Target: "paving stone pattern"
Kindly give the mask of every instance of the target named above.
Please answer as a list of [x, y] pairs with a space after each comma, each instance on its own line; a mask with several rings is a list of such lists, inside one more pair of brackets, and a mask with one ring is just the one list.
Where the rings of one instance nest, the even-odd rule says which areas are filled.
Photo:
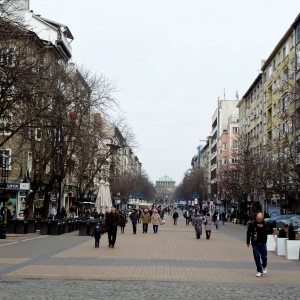
[[231, 224], [221, 225], [219, 230], [214, 229], [210, 240], [206, 240], [204, 236], [197, 240], [192, 226], [186, 226], [182, 215], [177, 226], [172, 225], [171, 217], [166, 216], [167, 225], [159, 226], [159, 232], [154, 235], [151, 225], [147, 234], [142, 234], [142, 227], [139, 223], [137, 234], [133, 236], [131, 226], [128, 222], [124, 234], [118, 233], [115, 249], [107, 248], [107, 235], [103, 235], [100, 242], [100, 248], [94, 248], [94, 241], [91, 237], [79, 236], [78, 232], [55, 236], [25, 235], [0, 241], [0, 299], [125, 299], [148, 299], [153, 296], [162, 299], [178, 299], [183, 297], [205, 299], [300, 299], [300, 261], [289, 261], [270, 252], [268, 254], [268, 273], [259, 279], [254, 276], [256, 272], [251, 248], [247, 248], [245, 244], [246, 227]]

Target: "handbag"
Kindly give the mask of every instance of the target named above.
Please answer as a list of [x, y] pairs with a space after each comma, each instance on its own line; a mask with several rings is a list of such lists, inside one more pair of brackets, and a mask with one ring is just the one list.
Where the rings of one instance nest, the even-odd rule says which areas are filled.
[[166, 222], [164, 218], [163, 217], [161, 224], [162, 225], [164, 225]]

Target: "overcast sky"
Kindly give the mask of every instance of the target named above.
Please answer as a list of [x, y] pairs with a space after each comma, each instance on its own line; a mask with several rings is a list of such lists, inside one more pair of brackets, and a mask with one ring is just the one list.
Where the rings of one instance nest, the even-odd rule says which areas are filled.
[[226, 100], [235, 100], [236, 90], [241, 98], [258, 74], [261, 64], [261, 60], [267, 58], [297, 16], [300, 11], [300, 0], [200, 0], [196, 1], [186, 0], [30, 0], [30, 9], [44, 17], [67, 25], [75, 38], [72, 44], [74, 61], [108, 77], [115, 80], [119, 91], [115, 96], [119, 101], [127, 119], [134, 132], [141, 147], [136, 153], [152, 182], [165, 175], [172, 177], [178, 184], [182, 179], [184, 171], [190, 167], [191, 159], [197, 152], [199, 141], [207, 138], [211, 130], [211, 119], [217, 105], [217, 97], [224, 99], [224, 87], [226, 91]]

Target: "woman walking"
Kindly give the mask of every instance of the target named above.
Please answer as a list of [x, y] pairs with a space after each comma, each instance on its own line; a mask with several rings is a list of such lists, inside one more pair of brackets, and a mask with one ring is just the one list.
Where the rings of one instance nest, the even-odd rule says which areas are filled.
[[194, 226], [197, 240], [198, 238], [199, 240], [202, 234], [202, 217], [197, 213], [195, 218], [194, 221]]
[[159, 215], [157, 210], [155, 208], [154, 212], [151, 217], [151, 221], [153, 225], [154, 234], [155, 233], [159, 232], [158, 231], [158, 227], [161, 223], [161, 219], [160, 215]]
[[206, 239], [210, 239], [211, 232], [212, 228], [212, 219], [209, 213], [206, 216], [205, 222], [204, 222], [206, 233]]
[[126, 219], [126, 215], [124, 211], [125, 210], [121, 210], [120, 216], [120, 220], [121, 234], [124, 233], [124, 229], [126, 225], [127, 220]]

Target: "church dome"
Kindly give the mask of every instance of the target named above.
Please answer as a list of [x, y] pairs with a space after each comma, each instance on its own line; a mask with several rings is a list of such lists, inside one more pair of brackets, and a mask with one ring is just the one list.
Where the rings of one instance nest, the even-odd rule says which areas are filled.
[[174, 182], [174, 180], [172, 178], [165, 175], [165, 176], [162, 177], [157, 180], [159, 182]]

